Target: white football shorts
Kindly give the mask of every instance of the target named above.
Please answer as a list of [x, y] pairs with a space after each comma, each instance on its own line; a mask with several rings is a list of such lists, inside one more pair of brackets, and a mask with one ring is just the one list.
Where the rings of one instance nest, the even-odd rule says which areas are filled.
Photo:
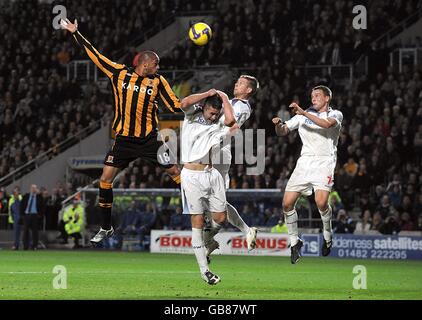
[[226, 192], [223, 178], [219, 172], [214, 168], [207, 168], [203, 171], [200, 171], [183, 168], [181, 172], [181, 193], [183, 209], [183, 214], [205, 214], [207, 211], [212, 212], [226, 212]]
[[230, 188], [230, 183], [229, 170], [231, 165], [229, 164], [213, 164], [213, 167], [220, 173], [223, 178], [226, 190]]
[[310, 156], [301, 156], [298, 160], [295, 168], [286, 186], [285, 191], [299, 192], [307, 196], [312, 195], [312, 190], [325, 190], [330, 192], [334, 184], [334, 172], [336, 164], [336, 160], [332, 157]]

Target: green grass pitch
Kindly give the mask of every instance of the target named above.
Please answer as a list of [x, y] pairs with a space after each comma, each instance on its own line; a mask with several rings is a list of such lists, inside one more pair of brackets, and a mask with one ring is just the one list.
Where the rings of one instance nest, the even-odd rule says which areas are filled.
[[[157, 254], [134, 252], [64, 251], [45, 251], [27, 252], [2, 250], [0, 254], [0, 299], [46, 299], [50, 300], [65, 299], [155, 299], [159, 300], [176, 299], [207, 299], [262, 300], [333, 299], [349, 300], [372, 299], [422, 299], [422, 261], [357, 260], [349, 259], [304, 257], [295, 265], [291, 265], [288, 257], [228, 256], [214, 256], [210, 268], [221, 276], [222, 282], [215, 286], [210, 286], [201, 280], [195, 258], [191, 255], [167, 254]], [[353, 290], [353, 267], [357, 265], [364, 265], [367, 271], [367, 289]], [[58, 275], [52, 271], [56, 265], [64, 265], [67, 271], [67, 289], [53, 289], [53, 279]]]

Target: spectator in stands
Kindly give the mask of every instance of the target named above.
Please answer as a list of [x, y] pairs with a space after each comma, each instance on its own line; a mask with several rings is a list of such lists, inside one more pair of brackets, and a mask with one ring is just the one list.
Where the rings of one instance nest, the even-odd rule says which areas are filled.
[[183, 220], [184, 215], [182, 213], [182, 208], [180, 207], [176, 207], [175, 211], [171, 216], [170, 218], [169, 229], [174, 230], [183, 230], [184, 225]]
[[344, 205], [342, 204], [342, 200], [339, 194], [336, 190], [333, 189], [330, 194], [329, 197], [329, 203], [332, 209], [333, 215], [335, 218], [337, 215], [339, 210], [344, 209]]
[[150, 234], [151, 230], [155, 223], [157, 217], [155, 204], [154, 202], [150, 202], [146, 204], [145, 210], [141, 213], [140, 217], [139, 226], [137, 230], [139, 237], [140, 243], [142, 244], [146, 236]]
[[415, 228], [414, 224], [411, 220], [410, 214], [406, 211], [402, 213], [400, 219], [401, 219], [400, 224], [400, 230], [403, 231], [413, 231]]
[[400, 183], [398, 181], [394, 181], [394, 182], [389, 184], [389, 186], [387, 186], [387, 192], [388, 197], [390, 200], [392, 205], [396, 208], [398, 208], [400, 205], [402, 196], [401, 187]]
[[138, 234], [138, 230], [140, 222], [141, 211], [138, 209], [138, 205], [136, 201], [132, 201], [130, 206], [123, 215], [122, 221], [119, 228], [119, 231], [125, 235], [134, 235]]
[[370, 210], [365, 210], [362, 215], [360, 220], [356, 223], [356, 226], [354, 232], [356, 234], [363, 234], [368, 232], [371, 228], [372, 223], [372, 219]]
[[38, 246], [38, 237], [39, 221], [43, 214], [43, 207], [42, 198], [39, 193], [37, 185], [33, 184], [30, 187], [30, 192], [25, 194], [22, 199], [20, 209], [20, 213], [23, 220], [24, 229], [23, 238], [23, 242], [24, 250], [28, 250], [30, 248], [30, 244], [29, 233], [31, 232], [32, 237], [31, 250], [37, 250]]
[[9, 216], [8, 223], [13, 224], [14, 244], [11, 250], [19, 250], [20, 241], [20, 237], [22, 221], [20, 214], [20, 207], [22, 199], [22, 195], [20, 193], [20, 189], [17, 185], [13, 190], [13, 194], [11, 196], [8, 203], [9, 212]]
[[[8, 197], [6, 192], [4, 188], [0, 188], [0, 214], [3, 214], [5, 217], [8, 213]], [[0, 219], [0, 221], [0, 226], [2, 223]]]
[[383, 219], [384, 219], [389, 215], [392, 208], [388, 195], [384, 194], [381, 199], [381, 201], [377, 208]]
[[398, 211], [396, 210], [387, 216], [384, 222], [381, 226], [379, 230], [382, 234], [393, 235], [398, 234], [400, 231], [400, 221], [398, 215]]
[[78, 241], [82, 238], [82, 234], [85, 224], [85, 212], [84, 208], [79, 200], [75, 198], [70, 206], [66, 207], [63, 214], [63, 220], [64, 224], [65, 234], [64, 242], [67, 243], [67, 238], [70, 237], [74, 239], [74, 244], [73, 249], [82, 248]]
[[371, 227], [371, 230], [380, 231], [381, 228], [384, 223], [384, 221], [380, 212], [378, 211], [376, 211], [373, 216]]
[[[415, 217], [422, 213], [422, 193], [419, 193], [416, 199], [412, 212]], [[419, 184], [422, 185], [422, 183]]]
[[422, 213], [418, 215], [417, 219], [416, 228], [414, 228], [418, 231], [422, 231]]
[[280, 217], [280, 212], [282, 211], [278, 211], [276, 210], [272, 211], [268, 209], [270, 215], [267, 220], [265, 224], [265, 226], [270, 227], [275, 227], [278, 223], [279, 225]]
[[338, 211], [337, 219], [333, 228], [333, 233], [353, 233], [354, 231], [354, 227], [352, 219], [348, 216], [346, 210], [342, 209]]
[[278, 223], [271, 228], [271, 233], [288, 233], [288, 230], [283, 218], [279, 220]]

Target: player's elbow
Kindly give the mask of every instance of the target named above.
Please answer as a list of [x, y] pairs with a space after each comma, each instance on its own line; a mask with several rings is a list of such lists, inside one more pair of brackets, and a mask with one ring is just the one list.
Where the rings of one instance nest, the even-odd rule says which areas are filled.
[[234, 125], [230, 127], [229, 132], [230, 135], [233, 135], [237, 133], [237, 132], [240, 128], [240, 127], [236, 122]]
[[188, 97], [186, 97], [182, 99], [180, 107], [182, 110], [186, 111], [190, 106], [191, 105], [188, 99], [186, 98]]
[[229, 127], [233, 127], [233, 126], [238, 124], [236, 122], [235, 119], [227, 119], [224, 121], [224, 125]]
[[324, 128], [328, 129], [329, 128], [334, 127], [336, 124], [335, 120], [334, 122], [327, 121], [324, 125]]

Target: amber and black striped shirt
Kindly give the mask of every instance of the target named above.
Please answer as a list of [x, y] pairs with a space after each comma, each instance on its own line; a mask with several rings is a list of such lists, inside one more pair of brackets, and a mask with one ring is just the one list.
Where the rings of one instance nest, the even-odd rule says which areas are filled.
[[77, 31], [73, 35], [79, 44], [83, 46], [89, 57], [96, 65], [99, 69], [105, 73], [110, 80], [113, 91], [115, 104], [115, 110], [112, 128], [117, 135], [143, 138], [152, 132], [157, 130], [158, 120], [157, 114], [158, 108], [158, 102], [160, 99], [170, 112], [181, 112], [180, 105], [180, 101], [173, 91], [165, 78], [158, 74], [150, 75], [143, 77], [135, 73], [134, 69], [111, 61], [100, 53]]

